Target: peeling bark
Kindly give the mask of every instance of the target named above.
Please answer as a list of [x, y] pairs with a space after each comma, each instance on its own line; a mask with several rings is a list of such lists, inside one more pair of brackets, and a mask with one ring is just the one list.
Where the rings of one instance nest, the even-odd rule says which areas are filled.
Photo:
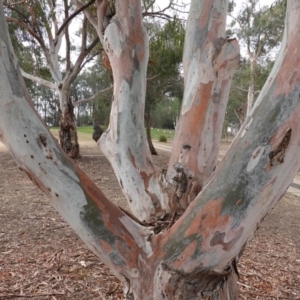
[[[242, 127], [222, 162], [214, 170], [216, 145], [209, 147], [219, 136], [219, 128], [233, 70], [237, 65], [238, 54], [236, 41], [223, 38], [226, 1], [204, 1], [193, 0], [189, 20], [185, 59], [186, 86], [182, 113], [168, 175], [153, 165], [147, 144], [144, 128], [144, 111], [146, 67], [148, 61], [147, 38], [142, 25], [140, 0], [121, 0], [117, 3], [117, 14], [104, 33], [104, 42], [111, 64], [115, 81], [114, 98], [109, 129], [96, 139], [110, 160], [135, 215], [119, 209], [110, 203], [91, 180], [70, 161], [53, 139], [33, 110], [10, 45], [1, 2], [0, 7], [0, 124], [0, 138], [10, 150], [19, 166], [50, 199], [52, 203], [89, 247], [122, 280], [126, 299], [162, 300], [167, 299], [194, 299], [227, 300], [238, 299], [237, 291], [238, 261], [244, 249], [253, 236], [259, 223], [274, 206], [285, 192], [300, 167], [300, 53], [299, 49], [300, 31], [300, 4], [298, 0], [288, 1], [286, 29], [280, 54], [269, 77], [246, 122]], [[171, 190], [168, 176], [172, 181]]]
[[38, 116], [29, 97], [14, 55], [12, 47], [8, 37], [8, 31], [4, 19], [2, 2], [0, 2], [0, 87], [1, 91], [0, 100], [0, 110], [1, 114], [0, 123], [1, 140], [11, 152], [21, 171], [25, 172], [29, 177], [46, 195], [53, 205], [92, 251], [105, 262], [126, 286], [131, 277], [135, 276], [139, 261], [145, 254], [149, 255], [151, 250], [141, 233], [145, 234], [145, 230], [110, 202], [106, 198], [93, 182], [67, 157]]
[[[192, 188], [199, 192], [212, 174], [216, 166], [219, 149], [219, 143], [221, 139], [222, 129], [229, 92], [233, 74], [239, 63], [239, 47], [236, 40], [225, 38], [225, 32], [227, 5], [227, 1], [192, 1], [187, 27], [184, 56], [185, 89], [182, 107], [174, 141], [174, 144], [167, 175], [168, 180], [176, 180], [178, 164], [185, 174]], [[195, 192], [193, 195], [189, 194], [189, 198], [184, 208], [195, 198]]]
[[[164, 194], [161, 190], [158, 182], [159, 170], [153, 164], [144, 129], [144, 115], [146, 84], [146, 73], [148, 61], [148, 36], [143, 26], [140, 1], [116, 1], [117, 12], [104, 32], [103, 42], [104, 48], [109, 58], [114, 78], [114, 93], [109, 127], [101, 137], [98, 143], [102, 151], [109, 160], [116, 174], [131, 209], [140, 220], [149, 220], [153, 216], [164, 212], [167, 208], [164, 202]], [[98, 10], [103, 8], [98, 5]]]

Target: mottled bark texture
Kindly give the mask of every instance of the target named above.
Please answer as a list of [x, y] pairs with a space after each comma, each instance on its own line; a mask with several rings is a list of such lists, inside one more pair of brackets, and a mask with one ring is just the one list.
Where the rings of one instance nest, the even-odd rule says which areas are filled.
[[[222, 116], [225, 112], [225, 103], [233, 70], [237, 65], [238, 53], [236, 41], [223, 38], [227, 2], [220, 0], [193, 0], [187, 30], [184, 63], [186, 80], [184, 101], [168, 174], [153, 165], [144, 130], [144, 110], [146, 70], [148, 55], [146, 34], [142, 25], [140, 0], [118, 0], [116, 4], [117, 14], [106, 28], [103, 38], [114, 75], [114, 98], [109, 129], [96, 139], [114, 167], [121, 186], [132, 208], [132, 213], [121, 210], [109, 202], [90, 179], [65, 156], [33, 110], [12, 51], [4, 18], [2, 3], [0, 1], [0, 137], [10, 150], [19, 166], [50, 199], [52, 203], [94, 253], [100, 257], [123, 282], [125, 298], [137, 300], [190, 299], [229, 300], [238, 299], [237, 288], [238, 261], [245, 247], [253, 236], [259, 223], [283, 195], [300, 167], [300, 4], [298, 0], [288, 0], [286, 28], [281, 50], [273, 69], [248, 119], [242, 127], [222, 162], [214, 169]], [[102, 0], [97, 0], [97, 4], [101, 9]]]
[[62, 148], [67, 155], [71, 158], [80, 158], [80, 154], [78, 138], [77, 133], [76, 118], [74, 112], [74, 108], [70, 97], [66, 97], [66, 101], [63, 101], [64, 105], [63, 110], [60, 110], [60, 114], [59, 123], [60, 127], [59, 134], [59, 141]]
[[183, 102], [167, 176], [170, 181], [174, 180], [176, 184], [183, 173], [187, 179], [187, 183], [185, 189], [178, 185], [177, 196], [180, 204], [185, 209], [207, 182], [216, 166], [224, 118], [233, 74], [238, 65], [240, 56], [237, 40], [227, 38], [225, 33], [227, 6], [227, 1], [192, 1], [187, 27], [183, 62], [185, 78], [185, 86]]

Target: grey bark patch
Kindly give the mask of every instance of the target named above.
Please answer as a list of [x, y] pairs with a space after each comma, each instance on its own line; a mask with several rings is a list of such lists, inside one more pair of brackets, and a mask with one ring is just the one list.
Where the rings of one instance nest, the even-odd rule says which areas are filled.
[[227, 233], [223, 232], [222, 233], [218, 231], [216, 232], [215, 233], [210, 243], [211, 246], [222, 245], [223, 249], [223, 250], [228, 251], [233, 247], [242, 234], [244, 230], [243, 227], [241, 227], [236, 234], [234, 238], [227, 242], [224, 241], [226, 234]]
[[252, 171], [258, 164], [260, 159], [264, 152], [264, 147], [262, 146], [258, 147], [253, 151], [253, 152], [251, 156], [246, 169], [248, 173], [249, 172]]
[[10, 44], [7, 36], [0, 36], [0, 44], [1, 48], [0, 52], [4, 62], [4, 65], [7, 71], [6, 73], [8, 81], [9, 81], [11, 90], [14, 95], [20, 98], [24, 97], [24, 92], [23, 87], [24, 86], [20, 85], [19, 78], [20, 73], [14, 62], [14, 56], [9, 46], [8, 45]]

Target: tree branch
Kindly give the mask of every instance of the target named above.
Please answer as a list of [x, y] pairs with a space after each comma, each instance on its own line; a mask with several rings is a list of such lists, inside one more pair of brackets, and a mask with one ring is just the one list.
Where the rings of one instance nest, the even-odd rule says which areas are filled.
[[[83, 61], [92, 50], [99, 42], [99, 37], [96, 37], [94, 41], [90, 44], [88, 48], [85, 48], [86, 43], [87, 42], [82, 40], [82, 46], [81, 51], [75, 63], [73, 68], [71, 69], [69, 74], [67, 78], [66, 79], [69, 83], [70, 84], [73, 82], [79, 73], [82, 67]], [[87, 37], [88, 36], [84, 37], [87, 38]]]
[[[90, 12], [86, 9], [83, 9], [83, 12], [84, 14], [87, 18], [92, 26], [95, 28], [96, 32], [98, 31], [98, 24], [96, 18], [94, 18]], [[84, 5], [78, 0], [72, 0], [72, 1], [77, 7], [77, 8], [81, 9]]]
[[13, 155], [19, 167], [46, 195], [58, 211], [93, 252], [105, 263], [110, 266], [113, 272], [125, 283], [132, 277], [133, 271], [138, 269], [142, 256], [151, 254], [150, 244], [141, 233], [145, 234], [147, 230], [135, 222], [109, 201], [98, 188], [66, 155], [32, 108], [33, 104], [27, 93], [10, 41], [3, 11], [2, 1], [0, 4], [0, 17], [1, 41], [5, 43], [6, 52], [0, 51], [0, 91], [0, 125], [1, 139]]
[[113, 88], [113, 86], [110, 86], [110, 87], [103, 89], [97, 92], [92, 96], [88, 98], [77, 101], [73, 103], [74, 107], [76, 107], [82, 104], [85, 104], [93, 101], [97, 99], [100, 95], [104, 93], [112, 90]]
[[[288, 1], [287, 20], [285, 34], [280, 53], [248, 119], [235, 138], [226, 155], [203, 190], [190, 205], [182, 216], [166, 234], [154, 238], [153, 243], [159, 243], [161, 249], [171, 249], [176, 246], [176, 255], [167, 255], [164, 261], [169, 268], [175, 272], [179, 269], [187, 273], [194, 272], [202, 261], [201, 271], [214, 266], [213, 271], [217, 274], [222, 274], [235, 258], [239, 256], [257, 229], [258, 225], [265, 216], [275, 205], [284, 194], [300, 168], [300, 104], [299, 100], [300, 80], [300, 73], [289, 72], [300, 69], [300, 52], [295, 52], [300, 34], [300, 6], [299, 1]], [[193, 251], [184, 257], [180, 255], [193, 244]], [[288, 80], [292, 85], [287, 85]]]
[[[83, 11], [95, 2], [95, 0], [92, 0], [87, 3], [83, 5], [82, 4], [78, 10], [77, 10], [66, 19], [65, 19], [63, 23], [58, 30], [56, 34], [59, 35], [64, 29], [70, 21], [80, 13]], [[80, 1], [76, 1], [74, 2], [78, 2]]]
[[[229, 39], [225, 38], [226, 17], [227, 13], [225, 7], [210, 5], [218, 1], [205, 1], [198, 5], [193, 1], [191, 7], [186, 32], [185, 48], [183, 60], [185, 78], [184, 96], [178, 125], [175, 130], [181, 134], [175, 134], [174, 145], [171, 156], [167, 173], [167, 180], [174, 183], [176, 196], [169, 201], [178, 208], [185, 209], [206, 183], [212, 174], [217, 162], [222, 130], [222, 126], [225, 115], [229, 92], [233, 74], [238, 65], [240, 57], [237, 39]], [[182, 188], [177, 182], [183, 171], [189, 179], [187, 185], [193, 186], [193, 193], [186, 187]], [[202, 19], [203, 11], [206, 15], [205, 22], [210, 25], [206, 27], [201, 23], [204, 29], [199, 36], [199, 23]], [[218, 12], [218, 18], [215, 18], [216, 8]], [[212, 53], [208, 57], [207, 53]], [[221, 72], [222, 76], [218, 76]]]
[[49, 88], [55, 90], [57, 90], [57, 85], [51, 82], [36, 76], [29, 74], [23, 70], [21, 70], [21, 72], [22, 76], [33, 81]]
[[108, 0], [96, 0], [97, 14], [97, 22], [98, 20], [97, 32], [100, 39], [101, 43], [103, 43], [103, 38], [104, 30], [105, 28], [103, 27], [104, 19], [108, 6]]
[[[67, 25], [65, 25], [65, 31], [66, 49], [66, 73], [69, 72], [69, 71], [71, 67], [71, 57], [70, 53], [71, 49], [71, 45], [69, 33], [69, 26]], [[64, 0], [65, 19], [66, 20], [68, 20], [69, 16], [69, 12], [68, 1], [66, 0]], [[57, 35], [59, 35], [59, 29], [57, 32]], [[60, 30], [62, 27], [61, 25], [61, 27]]]

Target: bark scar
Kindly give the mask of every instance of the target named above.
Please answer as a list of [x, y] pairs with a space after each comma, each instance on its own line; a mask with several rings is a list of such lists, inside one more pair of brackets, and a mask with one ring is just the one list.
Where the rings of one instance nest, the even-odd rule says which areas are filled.
[[270, 164], [271, 166], [275, 166], [280, 164], [284, 162], [284, 155], [289, 144], [291, 136], [292, 130], [291, 128], [287, 130], [284, 136], [279, 144], [276, 149], [270, 152], [269, 156], [270, 160]]
[[39, 141], [41, 142], [44, 147], [48, 146], [47, 145], [47, 137], [44, 135], [43, 134], [39, 134]]

